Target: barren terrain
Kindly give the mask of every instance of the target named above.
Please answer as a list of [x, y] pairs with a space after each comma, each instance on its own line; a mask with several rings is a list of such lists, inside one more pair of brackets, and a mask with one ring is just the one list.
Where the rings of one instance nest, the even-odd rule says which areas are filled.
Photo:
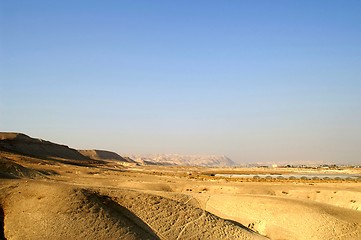
[[[38, 157], [0, 150], [0, 239], [182, 239], [361, 239], [361, 189], [359, 180], [339, 180], [239, 179], [213, 176], [217, 173], [284, 173], [305, 171], [300, 169], [218, 168], [167, 166], [141, 166], [113, 160], [66, 159], [54, 157]], [[333, 170], [339, 174], [345, 173], [361, 174], [360, 169]], [[330, 170], [307, 170], [313, 172], [333, 172]]]

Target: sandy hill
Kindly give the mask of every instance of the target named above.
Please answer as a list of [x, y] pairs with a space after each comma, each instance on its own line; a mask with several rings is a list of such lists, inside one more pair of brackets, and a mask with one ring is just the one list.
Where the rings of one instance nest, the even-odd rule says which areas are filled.
[[[7, 179], [17, 179], [21, 178], [34, 179], [44, 179], [51, 175], [55, 175], [58, 173], [51, 167], [55, 166], [64, 165], [68, 162], [66, 161], [62, 161], [62, 162], [50, 160], [46, 160], [27, 156], [19, 154], [3, 151], [0, 150], [0, 178]], [[90, 164], [89, 165], [89, 161], [83, 161], [86, 163], [82, 165], [72, 163], [71, 160], [67, 160], [70, 165], [88, 166], [87, 165], [92, 166], [95, 164]], [[47, 165], [48, 168], [44, 169]]]
[[6, 159], [0, 158], [0, 178], [7, 178], [11, 179], [18, 178], [40, 178], [44, 177], [44, 174], [36, 170], [27, 168], [10, 160]]
[[0, 132], [0, 150], [17, 153], [25, 155], [32, 156], [44, 159], [53, 159], [57, 158], [77, 160], [89, 160], [89, 158], [81, 154], [77, 150], [67, 147], [69, 146], [54, 143], [40, 139], [32, 138], [24, 134], [20, 133], [8, 133]]
[[196, 166], [217, 167], [227, 167], [237, 165], [232, 160], [227, 157], [223, 155], [193, 155], [171, 154], [150, 154], [148, 155], [137, 155], [131, 156], [131, 158], [142, 164], [149, 165], [165, 165], [188, 166]]
[[131, 159], [126, 157], [123, 157], [118, 154], [114, 152], [103, 150], [78, 150], [81, 154], [92, 159], [101, 160], [115, 160], [123, 162], [134, 163], [136, 162]]
[[220, 218], [201, 209], [163, 197], [131, 190], [108, 191], [110, 190], [95, 191], [90, 189], [73, 187], [66, 184], [56, 183], [24, 182], [20, 184], [16, 183], [0, 184], [0, 190], [5, 194], [0, 197], [0, 211], [5, 215], [4, 222], [5, 228], [3, 234], [9, 239], [135, 239], [266, 239], [243, 226]]

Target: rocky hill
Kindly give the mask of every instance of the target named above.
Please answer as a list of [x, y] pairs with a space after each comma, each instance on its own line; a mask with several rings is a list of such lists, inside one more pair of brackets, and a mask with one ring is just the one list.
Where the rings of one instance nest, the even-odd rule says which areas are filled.
[[0, 150], [22, 154], [29, 156], [37, 157], [45, 159], [52, 159], [57, 158], [79, 160], [89, 160], [89, 158], [81, 154], [76, 150], [65, 145], [58, 144], [47, 141], [40, 139], [32, 138], [24, 134], [20, 133], [14, 133], [0, 132]]
[[81, 154], [92, 159], [99, 160], [114, 160], [124, 162], [133, 163], [137, 163], [131, 159], [127, 157], [123, 157], [118, 154], [114, 152], [103, 150], [78, 150]]

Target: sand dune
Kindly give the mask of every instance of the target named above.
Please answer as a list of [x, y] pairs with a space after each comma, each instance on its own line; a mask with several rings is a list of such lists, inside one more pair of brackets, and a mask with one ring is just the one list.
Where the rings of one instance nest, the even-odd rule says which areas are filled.
[[1, 201], [5, 215], [4, 222], [4, 234], [9, 239], [37, 239], [41, 238], [52, 239], [62, 239], [66, 238], [77, 239], [192, 239], [201, 237], [203, 239], [263, 239], [241, 225], [226, 221], [203, 210], [162, 197], [135, 191], [123, 190], [116, 190], [99, 192], [92, 190], [74, 187], [58, 183], [20, 182], [16, 183], [11, 182], [2, 185], [1, 192], [3, 193]]
[[361, 225], [355, 223], [361, 223], [361, 212], [354, 211], [301, 200], [296, 200], [272, 196], [252, 196], [222, 195], [212, 195], [208, 200], [206, 209], [211, 212], [218, 213], [221, 217], [228, 218], [243, 223], [262, 234], [271, 238], [300, 239], [361, 239]]
[[4, 222], [5, 228], [5, 236], [9, 239], [123, 239], [157, 239], [156, 235], [140, 220], [133, 214], [126, 209], [112, 201], [108, 198], [87, 190], [74, 188], [57, 184], [50, 184], [26, 183], [22, 182], [21, 184], [10, 185], [1, 190], [7, 195], [6, 199], [1, 200], [4, 207], [5, 218]]

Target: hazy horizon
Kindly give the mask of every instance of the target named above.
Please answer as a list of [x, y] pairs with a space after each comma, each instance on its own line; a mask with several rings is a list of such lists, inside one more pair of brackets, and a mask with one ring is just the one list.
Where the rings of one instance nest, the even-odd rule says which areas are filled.
[[106, 1], [1, 1], [0, 9], [0, 131], [22, 132], [30, 136], [68, 145], [78, 149], [102, 149], [128, 154], [176, 153], [181, 154], [206, 154], [225, 155], [237, 162], [270, 162], [305, 161], [361, 164], [361, 1], [321, 1], [283, 2], [257, 1]]

